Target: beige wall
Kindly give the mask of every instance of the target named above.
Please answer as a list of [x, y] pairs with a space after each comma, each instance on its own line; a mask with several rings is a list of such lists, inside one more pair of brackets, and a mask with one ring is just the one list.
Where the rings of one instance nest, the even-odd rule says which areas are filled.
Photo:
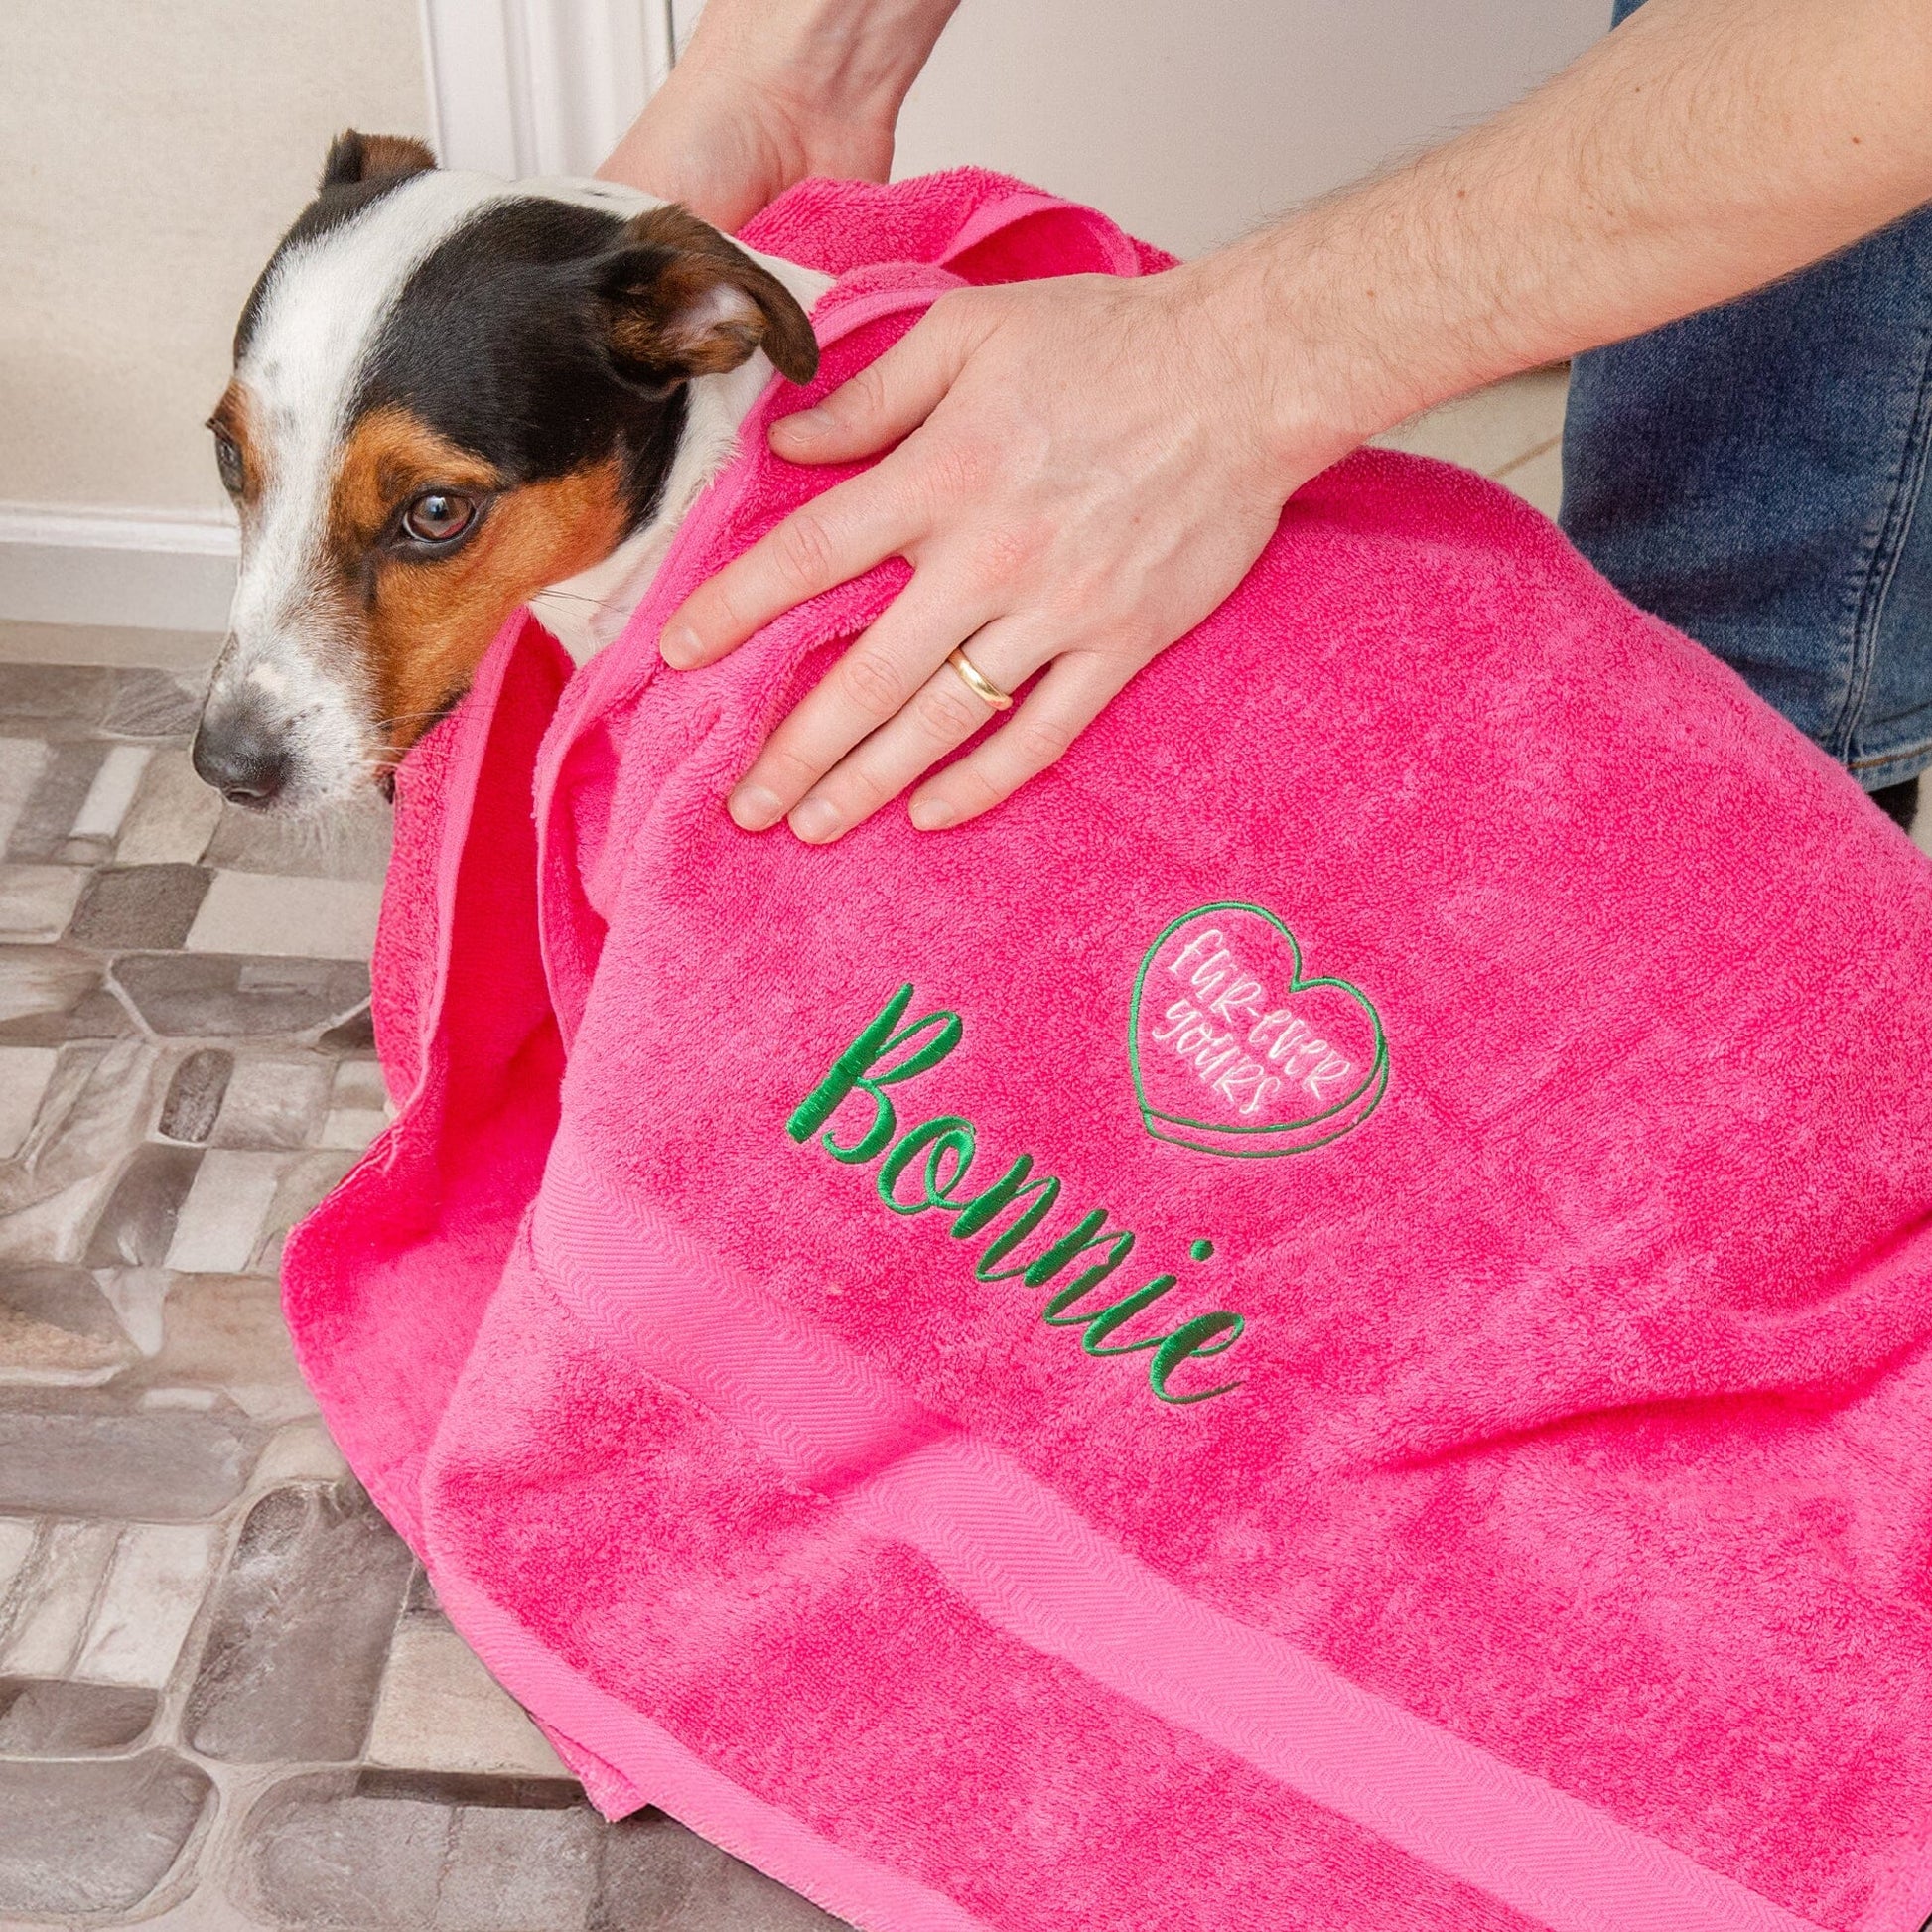
[[[233, 319], [269, 248], [310, 192], [328, 138], [341, 125], [422, 134], [428, 115], [415, 0], [0, 0], [0, 502], [203, 511], [221, 504], [201, 423], [224, 380]], [[899, 173], [979, 160], [1097, 204], [1149, 238], [1189, 254], [1522, 93], [1600, 32], [1609, 0], [965, 0], [902, 119]]]
[[329, 136], [345, 123], [392, 132], [426, 133], [426, 103], [415, 0], [317, 0], [291, 7], [260, 0], [0, 0], [0, 497], [11, 501], [200, 509], [221, 504], [203, 421], [225, 380], [233, 321], [271, 246], [311, 192]]
[[964, 0], [901, 116], [897, 163], [900, 174], [978, 160], [1102, 207], [1147, 239], [1191, 255], [1520, 96], [1607, 29], [1610, 0]]

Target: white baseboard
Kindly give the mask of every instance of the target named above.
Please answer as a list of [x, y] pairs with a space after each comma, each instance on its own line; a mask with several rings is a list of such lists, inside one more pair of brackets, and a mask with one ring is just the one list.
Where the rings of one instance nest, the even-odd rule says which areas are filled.
[[0, 621], [213, 632], [225, 629], [235, 577], [238, 538], [232, 520], [213, 513], [0, 502]]

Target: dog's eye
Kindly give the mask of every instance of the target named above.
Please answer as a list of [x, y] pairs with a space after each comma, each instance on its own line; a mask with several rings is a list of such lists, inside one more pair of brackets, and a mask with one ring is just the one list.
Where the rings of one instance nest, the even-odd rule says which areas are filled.
[[242, 455], [238, 445], [226, 435], [216, 431], [215, 444], [218, 473], [223, 486], [232, 496], [242, 493], [245, 479]]
[[446, 544], [461, 536], [470, 528], [478, 513], [478, 504], [472, 497], [452, 491], [433, 490], [422, 493], [410, 503], [402, 518], [402, 530], [412, 540], [427, 544]]

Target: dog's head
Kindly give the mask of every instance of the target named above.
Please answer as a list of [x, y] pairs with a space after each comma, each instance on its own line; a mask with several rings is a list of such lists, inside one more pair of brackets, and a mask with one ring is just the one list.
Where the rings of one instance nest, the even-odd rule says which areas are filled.
[[605, 558], [658, 514], [691, 416], [693, 387], [763, 356], [795, 381], [814, 373], [818, 349], [801, 305], [763, 263], [681, 209], [598, 183], [519, 186], [440, 169], [420, 142], [347, 133], [332, 145], [319, 193], [284, 238], [249, 298], [235, 336], [234, 375], [210, 419], [221, 478], [241, 516], [241, 566], [230, 628], [194, 745], [197, 771], [236, 802], [294, 810], [322, 809], [384, 777], [411, 743], [462, 696], [497, 628], [520, 604]]

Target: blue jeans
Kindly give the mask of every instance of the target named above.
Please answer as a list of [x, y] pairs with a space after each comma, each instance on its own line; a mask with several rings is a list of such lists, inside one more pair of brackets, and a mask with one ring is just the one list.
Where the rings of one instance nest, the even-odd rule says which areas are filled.
[[[1700, 640], [1872, 791], [1901, 783], [1932, 765], [1932, 502], [1921, 503], [1932, 440], [1932, 206], [1838, 256], [1759, 293], [1576, 359], [1565, 431], [1562, 527], [1583, 552], [1626, 597]], [[1619, 22], [1641, 1], [1617, 0]]]

